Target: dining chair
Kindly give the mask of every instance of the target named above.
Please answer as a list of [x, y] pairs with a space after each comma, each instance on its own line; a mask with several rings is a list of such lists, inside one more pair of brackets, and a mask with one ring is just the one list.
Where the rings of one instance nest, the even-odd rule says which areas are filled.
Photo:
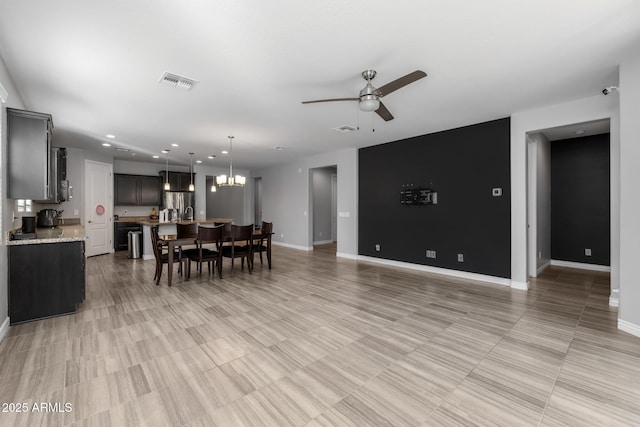
[[[264, 221], [263, 220], [260, 231], [261, 236], [259, 240], [254, 241], [253, 254], [259, 252], [261, 264], [263, 264], [263, 257], [262, 253], [266, 251], [266, 255], [269, 269], [273, 268], [272, 267], [271, 260], [271, 243], [272, 239], [273, 223]], [[254, 256], [252, 254], [251, 262], [253, 267], [254, 260]]]
[[[160, 280], [162, 273], [163, 265], [169, 263], [169, 253], [163, 253], [162, 245], [159, 243], [158, 226], [151, 226], [151, 234], [152, 244], [156, 265], [154, 280], [156, 280], [156, 285], [159, 285]], [[182, 273], [182, 264], [187, 262], [188, 260], [181, 250], [177, 250], [174, 254], [173, 261], [175, 263], [180, 263], [180, 267], [179, 272]], [[173, 268], [173, 266], [169, 266], [168, 268]]]
[[[247, 260], [247, 267], [250, 274], [252, 271], [252, 265], [251, 258], [253, 254], [253, 224], [241, 226], [232, 224], [228, 226], [228, 230], [225, 234], [225, 227], [223, 227], [223, 233], [224, 241], [228, 244], [221, 246], [222, 257], [231, 258], [231, 265], [233, 270], [235, 258], [241, 258], [242, 270], [244, 267], [244, 261]], [[222, 267], [222, 261], [219, 266]]]
[[195, 241], [198, 236], [198, 223], [192, 223], [188, 224], [176, 223], [176, 236], [178, 239], [187, 238], [193, 238], [194, 244], [181, 245], [177, 247], [182, 250], [186, 254], [191, 251], [195, 251]]
[[[202, 263], [207, 262], [210, 274], [211, 270], [211, 263], [214, 262], [214, 268], [218, 269], [219, 278], [222, 278], [221, 261], [221, 253], [220, 249], [222, 245], [222, 237], [223, 225], [215, 227], [198, 227], [198, 233], [196, 241], [196, 249], [192, 249], [185, 251], [188, 259], [187, 277], [190, 278], [191, 265], [191, 261], [196, 261], [199, 273], [202, 274]], [[213, 248], [204, 247], [206, 245], [213, 245]]]

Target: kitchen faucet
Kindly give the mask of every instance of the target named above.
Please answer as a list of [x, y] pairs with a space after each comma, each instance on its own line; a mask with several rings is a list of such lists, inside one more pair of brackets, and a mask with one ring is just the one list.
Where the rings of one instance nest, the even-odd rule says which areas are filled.
[[188, 206], [185, 210], [185, 215], [186, 215], [188, 220], [192, 221], [193, 219], [193, 208], [190, 206]]

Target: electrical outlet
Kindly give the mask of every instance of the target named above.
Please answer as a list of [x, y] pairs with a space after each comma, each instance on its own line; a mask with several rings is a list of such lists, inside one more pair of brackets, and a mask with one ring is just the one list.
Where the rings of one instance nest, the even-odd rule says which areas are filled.
[[591, 256], [592, 254], [591, 249], [587, 248], [585, 250], [585, 256]]
[[542, 257], [542, 255], [541, 250], [538, 254], [538, 259], [541, 259]]
[[73, 214], [74, 216], [78, 216], [79, 215], [79, 211], [78, 209], [74, 209]]
[[464, 262], [464, 255], [461, 253], [460, 252], [457, 256], [458, 263], [459, 262]]
[[495, 198], [496, 197], [502, 196], [502, 188], [493, 188], [492, 190], [492, 194]]
[[431, 258], [435, 259], [436, 257], [436, 251], [434, 250], [426, 250], [426, 256], [427, 258]]
[[375, 247], [375, 251], [377, 252], [381, 251], [381, 246], [380, 244], [376, 244]]

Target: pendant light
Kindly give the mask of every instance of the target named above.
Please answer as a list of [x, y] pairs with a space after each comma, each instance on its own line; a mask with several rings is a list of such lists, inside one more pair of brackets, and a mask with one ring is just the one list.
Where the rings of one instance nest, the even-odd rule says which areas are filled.
[[229, 174], [228, 176], [223, 174], [216, 177], [216, 179], [218, 186], [239, 186], [241, 187], [245, 185], [246, 180], [245, 176], [237, 175], [234, 177], [233, 173], [232, 158], [232, 143], [234, 136], [228, 136], [230, 145], [229, 153], [230, 165]]
[[195, 187], [193, 181], [193, 152], [190, 152], [191, 160], [191, 164], [190, 171], [191, 177], [190, 184], [187, 190], [192, 192], [195, 191]]
[[166, 155], [166, 181], [164, 185], [164, 190], [169, 191], [171, 188], [169, 181], [168, 159], [168, 155], [170, 150], [166, 149], [164, 151]]

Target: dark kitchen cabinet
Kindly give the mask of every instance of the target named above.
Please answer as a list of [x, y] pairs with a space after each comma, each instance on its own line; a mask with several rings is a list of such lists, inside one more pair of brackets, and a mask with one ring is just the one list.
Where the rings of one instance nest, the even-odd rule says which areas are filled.
[[7, 156], [8, 197], [18, 199], [46, 200], [51, 198], [51, 190], [50, 186], [54, 184], [51, 180], [51, 145], [53, 124], [51, 115], [15, 109], [7, 108], [7, 139], [8, 143]]
[[9, 246], [9, 310], [10, 324], [15, 324], [55, 316], [77, 312], [77, 307], [85, 298], [86, 275], [85, 270], [85, 241], [72, 241], [70, 242], [14, 245]]
[[[182, 191], [184, 192], [189, 191], [189, 186], [191, 183], [191, 174], [184, 172], [173, 172], [169, 171], [169, 182], [171, 187], [169, 191]], [[166, 171], [162, 171], [159, 173], [162, 181], [162, 185], [167, 182], [166, 179]], [[195, 174], [193, 174], [193, 181], [195, 185]]]
[[128, 250], [128, 235], [129, 231], [142, 231], [142, 227], [140, 224], [133, 222], [114, 222], [114, 250], [117, 251]]
[[127, 174], [114, 174], [115, 199], [114, 204], [118, 206], [159, 206], [161, 203], [161, 193], [162, 185], [161, 178], [156, 176], [131, 175]]

